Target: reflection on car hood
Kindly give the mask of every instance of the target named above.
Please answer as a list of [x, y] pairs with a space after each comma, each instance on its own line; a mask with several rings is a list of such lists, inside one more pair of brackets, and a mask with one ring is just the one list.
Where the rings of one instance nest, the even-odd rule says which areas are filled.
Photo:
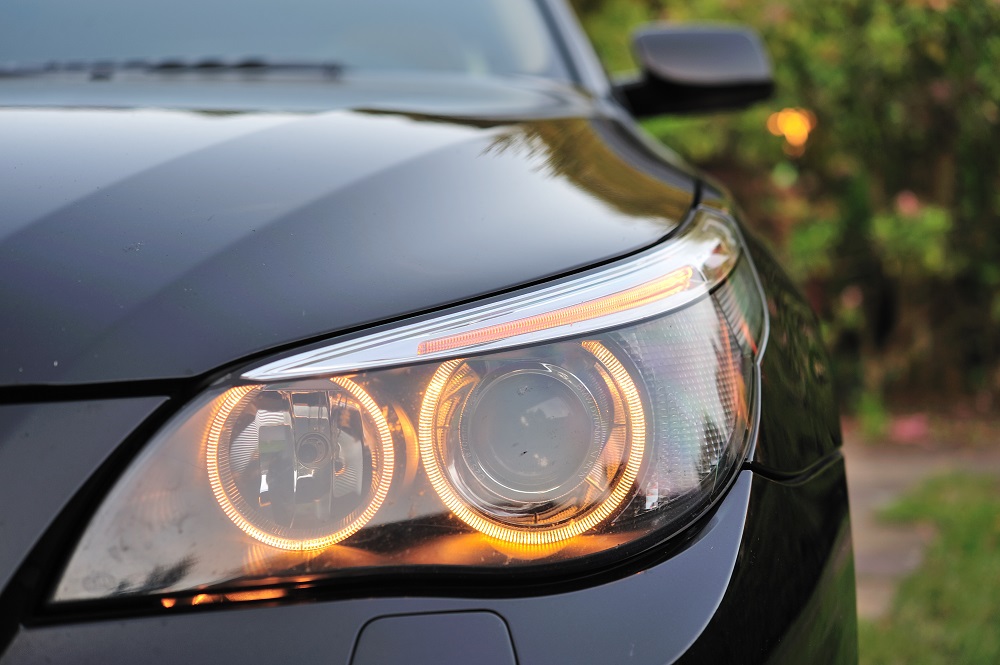
[[651, 161], [609, 121], [566, 118], [517, 123], [463, 122], [379, 112], [336, 111], [310, 114], [189, 112], [160, 110], [8, 109], [0, 112], [0, 293], [5, 323], [0, 329], [0, 385], [35, 383], [66, 384], [193, 376], [268, 349], [460, 301], [580, 268], [652, 244], [674, 228], [692, 202], [693, 182], [679, 171], [632, 166]]

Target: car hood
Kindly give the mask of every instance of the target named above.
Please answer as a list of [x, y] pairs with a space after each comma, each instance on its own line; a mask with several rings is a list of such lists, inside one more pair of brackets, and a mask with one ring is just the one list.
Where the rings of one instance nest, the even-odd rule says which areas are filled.
[[17, 108], [0, 111], [0, 299], [5, 313], [0, 331], [0, 384], [77, 384], [196, 376], [264, 351], [455, 303], [578, 269], [652, 244], [674, 228], [693, 202], [692, 177], [657, 164], [612, 121], [585, 117], [552, 118], [525, 122], [444, 119], [427, 115], [348, 110], [313, 113], [176, 111], [168, 110]]

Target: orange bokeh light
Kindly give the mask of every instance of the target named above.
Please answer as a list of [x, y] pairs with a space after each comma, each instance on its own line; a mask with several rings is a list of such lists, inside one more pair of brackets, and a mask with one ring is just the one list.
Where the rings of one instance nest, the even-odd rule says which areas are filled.
[[817, 126], [816, 116], [809, 110], [798, 108], [786, 108], [778, 112], [772, 113], [767, 120], [767, 127], [770, 133], [776, 136], [783, 136], [789, 145], [796, 149], [803, 149], [808, 139], [810, 134]]

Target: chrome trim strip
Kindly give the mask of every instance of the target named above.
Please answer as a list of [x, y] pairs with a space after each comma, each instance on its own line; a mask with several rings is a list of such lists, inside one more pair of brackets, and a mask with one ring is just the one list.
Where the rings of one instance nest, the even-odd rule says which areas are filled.
[[[727, 276], [744, 250], [734, 223], [717, 210], [699, 207], [680, 235], [642, 253], [611, 265], [595, 269], [551, 286], [534, 289], [499, 301], [339, 342], [270, 362], [245, 372], [241, 378], [249, 381], [270, 382], [350, 372], [447, 358], [554, 340], [620, 326], [678, 309], [706, 295]], [[615, 294], [657, 279], [686, 266], [695, 268], [695, 279], [689, 289], [651, 303], [591, 319], [465, 347], [432, 353], [418, 353], [420, 343], [551, 312]]]

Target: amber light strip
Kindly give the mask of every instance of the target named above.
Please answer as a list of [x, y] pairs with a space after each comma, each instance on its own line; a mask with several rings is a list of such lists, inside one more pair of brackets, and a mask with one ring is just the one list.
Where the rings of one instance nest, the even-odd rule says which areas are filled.
[[630, 450], [625, 470], [609, 496], [594, 508], [563, 526], [551, 528], [519, 528], [484, 516], [470, 507], [458, 494], [447, 479], [435, 450], [435, 418], [441, 394], [455, 370], [464, 363], [464, 358], [443, 363], [432, 378], [426, 391], [419, 418], [419, 445], [422, 463], [432, 486], [445, 505], [460, 519], [475, 530], [495, 539], [524, 546], [536, 546], [549, 545], [573, 538], [595, 527], [611, 516], [631, 492], [643, 460], [646, 448], [646, 428], [642, 402], [639, 392], [627, 370], [609, 350], [597, 341], [586, 341], [581, 344], [602, 363], [622, 392], [628, 415]]
[[689, 289], [695, 273], [693, 266], [684, 266], [659, 278], [619, 292], [575, 305], [509, 322], [486, 327], [471, 331], [422, 342], [418, 346], [418, 354], [423, 355], [439, 353], [492, 342], [516, 336], [594, 319], [651, 304]]
[[261, 529], [248, 521], [235, 506], [227, 493], [220, 476], [218, 456], [220, 441], [227, 419], [239, 403], [259, 386], [241, 386], [229, 390], [217, 400], [218, 409], [208, 433], [206, 449], [207, 467], [212, 492], [223, 511], [231, 521], [248, 535], [265, 544], [279, 549], [297, 551], [324, 549], [347, 538], [355, 533], [371, 520], [386, 498], [392, 479], [395, 459], [392, 436], [385, 418], [375, 401], [359, 386], [348, 379], [337, 377], [330, 380], [355, 398], [374, 420], [382, 447], [382, 470], [374, 495], [365, 510], [347, 526], [333, 533], [321, 537], [306, 539], [295, 539], [276, 536]]

